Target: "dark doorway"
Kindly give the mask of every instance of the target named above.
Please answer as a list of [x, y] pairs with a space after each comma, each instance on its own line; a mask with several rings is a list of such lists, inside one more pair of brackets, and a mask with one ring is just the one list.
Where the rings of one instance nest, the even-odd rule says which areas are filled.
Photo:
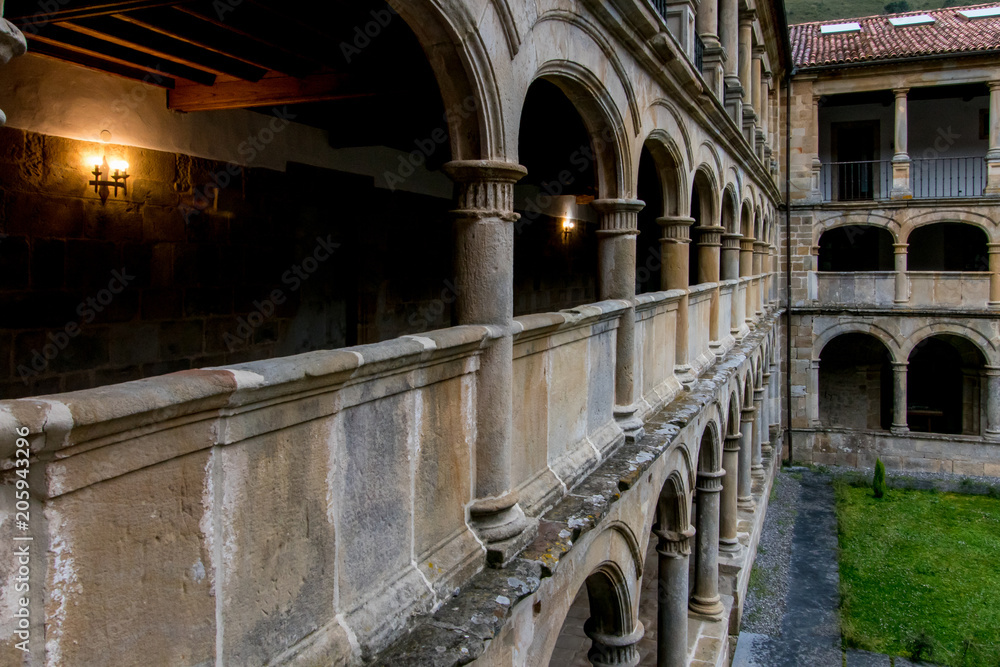
[[860, 333], [847, 333], [832, 339], [822, 350], [820, 358], [819, 381], [819, 417], [824, 426], [836, 428], [879, 429], [886, 430], [890, 428], [892, 416], [892, 375], [890, 355], [883, 343], [871, 335]]
[[831, 123], [831, 141], [835, 166], [836, 189], [839, 201], [870, 200], [877, 197], [876, 186], [880, 181], [878, 177], [879, 120]]
[[980, 392], [984, 359], [980, 351], [969, 340], [953, 335], [938, 335], [921, 341], [910, 354], [907, 377], [907, 421], [911, 431], [935, 433], [978, 435], [980, 431]]
[[894, 265], [892, 236], [887, 229], [871, 226], [851, 225], [828, 230], [822, 234], [819, 244], [818, 270], [837, 272], [876, 271], [894, 271]]

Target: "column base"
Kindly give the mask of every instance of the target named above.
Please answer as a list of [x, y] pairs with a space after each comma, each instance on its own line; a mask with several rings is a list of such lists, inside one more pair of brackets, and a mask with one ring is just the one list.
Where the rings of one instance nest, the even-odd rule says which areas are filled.
[[517, 501], [516, 494], [510, 493], [500, 498], [477, 501], [470, 510], [470, 525], [487, 548], [487, 563], [500, 567], [518, 552], [511, 550], [519, 545], [522, 549], [531, 539], [530, 531], [525, 530], [528, 526], [528, 521]]
[[727, 554], [731, 557], [734, 557], [743, 551], [743, 546], [737, 538], [728, 539], [724, 538], [720, 538], [719, 547], [720, 554]]
[[1000, 302], [997, 302], [991, 301], [987, 303], [987, 309], [992, 310], [1000, 310]]
[[737, 498], [737, 509], [742, 510], [753, 512], [756, 508], [756, 504], [752, 496], [740, 497]]
[[614, 419], [625, 434], [626, 441], [632, 443], [636, 442], [644, 436], [644, 422], [636, 416], [637, 408], [634, 404], [626, 406], [615, 406], [613, 410]]
[[762, 479], [764, 476], [764, 471], [765, 469], [762, 462], [760, 463], [756, 463], [751, 466], [751, 474], [752, 478], [757, 479]]
[[675, 366], [674, 375], [677, 377], [678, 381], [685, 385], [691, 384], [697, 381], [697, 377], [694, 372], [691, 366], [686, 364]]
[[909, 429], [907, 425], [901, 425], [893, 424], [890, 429], [891, 432], [895, 434], [904, 434], [909, 433]]
[[900, 200], [913, 199], [913, 194], [911, 189], [905, 188], [891, 188], [890, 191], [890, 199], [895, 200]]
[[689, 602], [689, 610], [694, 613], [714, 621], [721, 620], [725, 609], [720, 596], [716, 595], [714, 598], [706, 599], [702, 599], [697, 596], [692, 596]]

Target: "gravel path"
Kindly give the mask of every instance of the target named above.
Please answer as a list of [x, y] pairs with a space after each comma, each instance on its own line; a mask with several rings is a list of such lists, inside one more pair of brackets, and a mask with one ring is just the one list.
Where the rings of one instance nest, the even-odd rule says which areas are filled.
[[744, 608], [742, 631], [780, 637], [782, 621], [785, 612], [790, 581], [789, 574], [794, 528], [801, 488], [801, 473], [791, 469], [783, 469], [777, 474], [769, 503], [764, 526]]

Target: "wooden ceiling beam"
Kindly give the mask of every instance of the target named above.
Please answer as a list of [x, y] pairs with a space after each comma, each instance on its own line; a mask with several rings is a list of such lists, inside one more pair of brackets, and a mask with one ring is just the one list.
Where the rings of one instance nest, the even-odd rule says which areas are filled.
[[151, 55], [73, 31], [59, 25], [49, 25], [37, 34], [28, 34], [29, 39], [33, 42], [41, 42], [130, 67], [136, 67], [154, 74], [186, 79], [209, 87], [215, 82], [216, 76], [212, 73]]
[[371, 96], [376, 93], [358, 87], [350, 76], [340, 73], [326, 73], [297, 78], [286, 76], [276, 76], [265, 78], [256, 83], [237, 81], [220, 81], [211, 87], [178, 84], [168, 95], [168, 108], [180, 111], [196, 111], [230, 109], [296, 104]]
[[193, 21], [186, 15], [167, 8], [156, 8], [122, 14], [116, 14], [114, 18], [131, 23], [201, 48], [236, 59], [248, 64], [289, 75], [306, 75], [315, 69], [309, 62], [301, 58], [271, 51], [262, 47], [259, 41], [248, 39], [207, 22]]
[[68, 29], [145, 53], [158, 58], [168, 59], [181, 64], [218, 74], [230, 76], [248, 81], [258, 81], [265, 75], [267, 70], [243, 62], [233, 58], [209, 51], [139, 26], [110, 17], [96, 17], [60, 23]]
[[172, 6], [195, 0], [122, 0], [118, 1], [100, 0], [74, 0], [49, 12], [48, 5], [43, 9], [38, 0], [6, 0], [3, 6], [5, 18], [15, 23], [20, 28], [34, 26], [38, 28], [49, 23], [65, 20], [75, 19], [150, 8]]
[[173, 78], [164, 76], [154, 76], [142, 69], [126, 66], [119, 63], [69, 50], [53, 44], [37, 41], [32, 43], [31, 51], [33, 54], [69, 63], [91, 70], [111, 74], [166, 89], [172, 89], [177, 84]]

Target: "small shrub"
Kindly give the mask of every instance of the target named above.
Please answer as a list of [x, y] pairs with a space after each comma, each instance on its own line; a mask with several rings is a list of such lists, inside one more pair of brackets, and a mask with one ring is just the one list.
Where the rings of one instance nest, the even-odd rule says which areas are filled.
[[886, 495], [887, 487], [885, 477], [885, 468], [880, 459], [877, 459], [875, 469], [873, 481], [872, 485], [875, 498], [880, 499]]

